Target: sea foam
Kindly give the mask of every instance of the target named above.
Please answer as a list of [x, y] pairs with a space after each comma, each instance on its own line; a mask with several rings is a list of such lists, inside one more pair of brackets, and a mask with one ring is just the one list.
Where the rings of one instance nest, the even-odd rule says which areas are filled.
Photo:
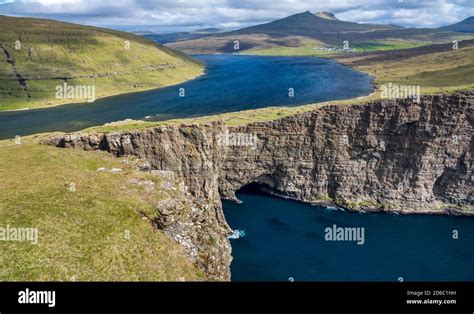
[[246, 231], [244, 230], [239, 230], [238, 229], [234, 230], [231, 234], [229, 234], [228, 238], [231, 239], [239, 239], [245, 236], [246, 235]]

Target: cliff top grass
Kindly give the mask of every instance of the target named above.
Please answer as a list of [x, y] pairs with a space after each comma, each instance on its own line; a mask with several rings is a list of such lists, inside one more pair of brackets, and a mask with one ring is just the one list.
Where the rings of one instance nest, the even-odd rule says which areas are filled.
[[69, 103], [80, 103], [88, 101], [91, 97], [56, 97], [56, 87], [66, 83], [70, 86], [95, 86], [95, 98], [130, 92], [135, 92], [177, 84], [201, 75], [204, 70], [201, 64], [184, 55], [145, 38], [128, 33], [93, 27], [41, 19], [0, 16], [0, 110], [13, 110], [44, 107]]
[[[0, 281], [7, 281], [153, 281], [204, 280], [203, 275], [185, 255], [183, 248], [160, 231], [153, 229], [151, 223], [140, 216], [139, 210], [149, 215], [155, 212], [154, 204], [164, 197], [159, 193], [149, 194], [139, 185], [130, 183], [131, 179], [148, 180], [161, 180], [146, 173], [138, 172], [132, 167], [106, 153], [75, 150], [64, 150], [38, 144], [39, 137], [22, 138], [22, 144], [18, 145], [13, 141], [0, 141], [0, 228], [15, 227], [38, 228], [38, 243], [7, 241], [0, 241]], [[96, 171], [101, 167], [123, 169], [116, 173]]]

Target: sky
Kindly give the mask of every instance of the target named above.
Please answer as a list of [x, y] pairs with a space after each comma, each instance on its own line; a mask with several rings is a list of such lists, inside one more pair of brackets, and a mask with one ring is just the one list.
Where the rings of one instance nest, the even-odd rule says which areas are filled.
[[212, 27], [227, 29], [235, 29], [263, 23], [308, 10], [312, 12], [326, 11], [334, 13], [339, 19], [353, 22], [394, 24], [409, 27], [437, 27], [452, 24], [474, 15], [474, 0], [0, 0], [0, 14], [14, 16], [24, 16], [48, 18], [82, 24], [126, 30], [148, 30], [160, 33], [195, 30]]

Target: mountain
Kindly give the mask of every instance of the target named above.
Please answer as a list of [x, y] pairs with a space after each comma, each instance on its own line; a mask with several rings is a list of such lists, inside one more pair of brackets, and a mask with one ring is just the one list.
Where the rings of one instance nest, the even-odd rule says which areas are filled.
[[182, 41], [168, 44], [169, 47], [189, 53], [215, 53], [236, 52], [234, 41], [238, 41], [238, 48], [239, 52], [245, 51], [288, 54], [294, 54], [296, 49], [298, 54], [314, 54], [316, 49], [323, 49], [331, 47], [341, 47], [346, 40], [350, 47], [363, 50], [379, 50], [412, 47], [434, 42], [435, 43], [447, 42], [456, 39], [471, 39], [473, 36], [465, 36], [445, 30], [421, 29], [409, 29], [394, 25], [370, 24], [357, 23], [339, 20], [333, 13], [324, 12], [312, 13], [308, 11], [297, 14], [265, 24], [257, 25], [230, 32], [208, 35], [198, 39]]
[[474, 16], [472, 16], [458, 23], [440, 28], [440, 29], [458, 32], [470, 33], [474, 33]]
[[[201, 64], [180, 53], [137, 35], [124, 32], [41, 19], [0, 16], [0, 110], [7, 110], [42, 107], [67, 103], [91, 101], [96, 98], [122, 93], [149, 89], [172, 85], [195, 77], [203, 73], [203, 68]], [[92, 94], [85, 97], [82, 91]]]
[[319, 33], [333, 33], [344, 32], [386, 30], [401, 29], [401, 27], [389, 25], [362, 24], [338, 20], [333, 14], [325, 12], [321, 12], [314, 14], [308, 11], [294, 15], [265, 24], [250, 27], [234, 32], [237, 33], [247, 33], [251, 32], [256, 33], [286, 35], [315, 36]]
[[205, 37], [211, 34], [215, 34], [224, 32], [224, 30], [216, 28], [208, 28], [190, 32], [179, 32], [164, 34], [142, 34], [147, 38], [158, 42], [164, 44], [182, 41], [196, 39], [200, 38]]

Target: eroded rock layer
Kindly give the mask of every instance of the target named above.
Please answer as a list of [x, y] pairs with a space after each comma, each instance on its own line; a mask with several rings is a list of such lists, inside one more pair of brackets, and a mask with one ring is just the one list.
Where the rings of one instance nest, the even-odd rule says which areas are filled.
[[310, 203], [331, 202], [350, 209], [385, 210], [404, 212], [420, 212], [441, 213], [446, 210], [461, 213], [469, 213], [474, 204], [472, 164], [474, 147], [473, 136], [473, 121], [474, 98], [472, 93], [423, 97], [419, 105], [407, 100], [375, 102], [367, 105], [347, 106], [332, 106], [271, 122], [257, 123], [232, 129], [232, 132], [257, 134], [258, 139], [256, 150], [240, 147], [233, 147], [227, 151], [219, 176], [221, 193], [226, 198], [235, 198], [234, 192], [250, 182], [262, 183], [270, 191], [283, 196]]

